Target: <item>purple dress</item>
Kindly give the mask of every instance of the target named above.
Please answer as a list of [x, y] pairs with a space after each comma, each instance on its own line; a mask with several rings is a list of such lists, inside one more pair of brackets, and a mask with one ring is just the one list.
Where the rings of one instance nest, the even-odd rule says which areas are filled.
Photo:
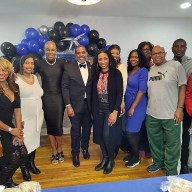
[[146, 115], [147, 102], [147, 98], [145, 94], [144, 95], [141, 100], [136, 107], [134, 111], [133, 116], [128, 116], [127, 113], [135, 99], [138, 91], [140, 90], [141, 92], [146, 93], [147, 89], [148, 71], [146, 68], [140, 68], [136, 73], [131, 76], [130, 74], [128, 75], [127, 86], [125, 94], [125, 105], [126, 123], [125, 128], [127, 132], [139, 132], [143, 121]]

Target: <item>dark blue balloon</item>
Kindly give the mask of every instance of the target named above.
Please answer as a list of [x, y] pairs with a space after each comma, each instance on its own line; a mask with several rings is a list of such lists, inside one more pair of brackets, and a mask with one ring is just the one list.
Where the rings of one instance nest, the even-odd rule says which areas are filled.
[[17, 54], [23, 56], [21, 55], [25, 55], [29, 53], [29, 51], [26, 45], [24, 44], [19, 44], [17, 45], [16, 46], [16, 50]]
[[83, 34], [88, 35], [90, 31], [90, 29], [88, 25], [85, 24], [81, 26], [82, 33], [85, 33]]
[[50, 40], [49, 39], [47, 36], [39, 36], [38, 41], [39, 46], [42, 48], [44, 48], [45, 43]]
[[28, 40], [38, 40], [39, 34], [37, 30], [33, 28], [27, 28], [25, 31], [25, 35]]
[[87, 46], [89, 43], [89, 39], [87, 35], [83, 35], [78, 41], [80, 45], [82, 45]]
[[38, 53], [40, 48], [37, 42], [33, 40], [29, 41], [27, 46], [30, 52], [31, 51], [33, 53]]
[[76, 37], [82, 33], [81, 27], [77, 24], [73, 24], [70, 28], [71, 33], [72, 37]]
[[106, 45], [105, 48], [105, 50], [108, 50], [110, 46], [111, 45]]
[[21, 41], [21, 44], [23, 44], [27, 46], [27, 45], [29, 41], [30, 40], [24, 39]]
[[45, 53], [43, 53], [45, 52], [41, 49], [38, 50], [38, 56], [39, 54], [42, 58], [43, 57]]

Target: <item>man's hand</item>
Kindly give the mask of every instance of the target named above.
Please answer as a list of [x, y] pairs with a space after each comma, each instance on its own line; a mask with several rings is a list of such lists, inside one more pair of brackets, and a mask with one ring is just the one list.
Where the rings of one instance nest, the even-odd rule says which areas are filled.
[[73, 108], [70, 106], [65, 107], [67, 108], [67, 113], [68, 117], [72, 117], [76, 115], [75, 114]]
[[176, 124], [180, 124], [183, 119], [183, 108], [177, 108], [177, 109], [174, 115], [175, 122]]

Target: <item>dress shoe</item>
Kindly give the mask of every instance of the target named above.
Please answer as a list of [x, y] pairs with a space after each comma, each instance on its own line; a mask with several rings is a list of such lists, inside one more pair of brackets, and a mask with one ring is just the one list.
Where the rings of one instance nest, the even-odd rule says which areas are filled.
[[111, 173], [113, 169], [115, 164], [114, 160], [109, 160], [107, 164], [104, 169], [103, 173], [106, 174], [107, 174]]
[[104, 169], [108, 161], [108, 157], [104, 157], [102, 161], [95, 167], [95, 171], [99, 171], [103, 169]]
[[90, 156], [88, 149], [84, 149], [86, 150], [82, 150], [83, 158], [87, 160], [91, 157]]
[[73, 165], [76, 167], [79, 167], [80, 165], [79, 156], [77, 155], [73, 155], [75, 156], [72, 156]]

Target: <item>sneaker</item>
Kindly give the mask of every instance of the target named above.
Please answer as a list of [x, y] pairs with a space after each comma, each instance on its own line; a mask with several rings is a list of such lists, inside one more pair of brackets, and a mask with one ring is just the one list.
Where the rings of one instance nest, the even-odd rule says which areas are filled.
[[158, 171], [159, 170], [164, 168], [164, 166], [155, 164], [153, 164], [147, 167], [147, 171], [153, 173]]
[[123, 161], [125, 162], [129, 162], [131, 160], [132, 156], [132, 154], [130, 153], [125, 157], [124, 157]]
[[139, 165], [141, 161], [140, 160], [138, 157], [133, 156], [129, 161], [130, 162], [128, 162], [124, 165], [128, 168], [132, 168], [135, 167]]
[[51, 159], [51, 163], [54, 165], [59, 163], [58, 156], [59, 155], [52, 155]]
[[58, 160], [60, 163], [64, 162], [64, 156], [63, 152], [59, 152], [61, 153], [58, 153]]

